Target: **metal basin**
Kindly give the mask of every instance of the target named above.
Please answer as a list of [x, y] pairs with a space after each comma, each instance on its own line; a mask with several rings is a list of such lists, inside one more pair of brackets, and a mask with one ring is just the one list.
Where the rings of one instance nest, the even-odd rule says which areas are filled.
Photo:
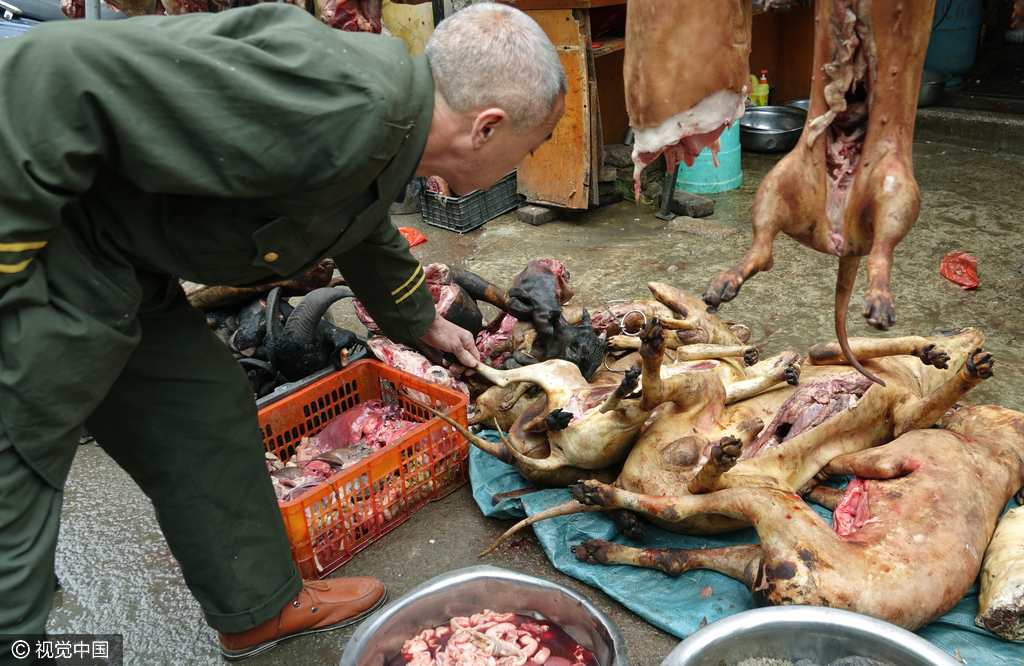
[[762, 106], [760, 107], [748, 107], [739, 121], [741, 146], [745, 149], [757, 152], [779, 152], [789, 150], [795, 146], [801, 134], [807, 113], [806, 111], [792, 106]]
[[938, 101], [944, 90], [947, 82], [951, 79], [951, 75], [946, 73], [930, 70], [924, 70], [922, 73], [917, 106], [922, 107], [930, 106]]
[[857, 656], [873, 659], [894, 666], [962, 666], [949, 655], [923, 638], [887, 622], [849, 611], [812, 606], [779, 606], [740, 612], [712, 623], [694, 633], [677, 645], [662, 662], [662, 666], [732, 666], [752, 657], [761, 657], [790, 660], [807, 659], [817, 664], [827, 664], [842, 657]]
[[785, 103], [785, 106], [789, 106], [802, 109], [805, 113], [809, 111], [810, 99], [799, 99], [797, 100], [792, 100]]
[[384, 666], [401, 648], [405, 641], [424, 630], [444, 623], [454, 616], [467, 616], [488, 609], [500, 612], [511, 612], [549, 620], [560, 625], [580, 644], [592, 651], [601, 666], [628, 666], [628, 660], [621, 632], [608, 616], [586, 599], [571, 589], [543, 579], [492, 566], [475, 566], [456, 570], [429, 580], [386, 606], [361, 624], [348, 643], [340, 661], [340, 666]]

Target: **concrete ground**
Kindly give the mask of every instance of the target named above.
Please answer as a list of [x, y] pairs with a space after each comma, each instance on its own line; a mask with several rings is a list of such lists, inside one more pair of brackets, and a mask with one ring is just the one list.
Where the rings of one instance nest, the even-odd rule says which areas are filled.
[[[941, 131], [920, 128], [914, 148], [915, 172], [922, 191], [922, 210], [917, 224], [896, 250], [892, 284], [896, 300], [897, 325], [886, 334], [869, 329], [857, 314], [864, 285], [863, 269], [856, 288], [849, 326], [851, 335], [900, 336], [968, 325], [982, 329], [997, 360], [995, 376], [970, 393], [967, 400], [1024, 410], [1024, 316], [1024, 241], [1020, 191], [1024, 142], [1009, 146]], [[220, 664], [214, 632], [206, 625], [155, 522], [152, 508], [137, 487], [97, 446], [82, 446], [68, 482], [56, 569], [63, 586], [55, 598], [47, 629], [52, 633], [123, 633], [129, 664]], [[570, 269], [577, 302], [596, 309], [606, 300], [645, 296], [648, 281], [664, 281], [699, 296], [710, 280], [742, 258], [751, 241], [749, 217], [756, 186], [780, 156], [743, 154], [744, 186], [715, 196], [714, 229], [737, 231], [719, 241], [676, 230], [654, 216], [655, 208], [625, 201], [538, 227], [525, 226], [509, 213], [464, 236], [424, 225], [416, 215], [396, 218], [398, 225], [418, 228], [429, 240], [413, 250], [423, 264], [438, 261], [466, 267], [503, 286], [533, 258], [558, 258]], [[420, 510], [407, 522], [357, 555], [334, 575], [373, 575], [384, 581], [394, 599], [423, 581], [453, 569], [485, 563], [542, 576], [580, 591], [612, 616], [623, 631], [634, 666], [657, 666], [680, 639], [655, 629], [603, 594], [552, 569], [530, 530], [485, 559], [475, 557], [512, 523], [482, 517], [466, 487]], [[834, 338], [832, 305], [837, 259], [810, 251], [784, 236], [775, 241], [775, 268], [748, 281], [737, 300], [722, 307], [721, 316], [746, 324], [763, 356], [789, 349], [804, 351], [815, 342]], [[295, 640], [247, 663], [254, 665], [336, 663], [355, 628]], [[939, 260], [950, 250], [965, 250], [978, 257], [980, 286], [967, 292], [939, 275]], [[339, 311], [342, 320], [352, 325], [353, 319]]]

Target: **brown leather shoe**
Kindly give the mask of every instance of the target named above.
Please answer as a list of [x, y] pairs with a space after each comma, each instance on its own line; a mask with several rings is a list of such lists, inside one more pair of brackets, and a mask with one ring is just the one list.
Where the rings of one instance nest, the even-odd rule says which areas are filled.
[[330, 631], [358, 622], [380, 608], [386, 601], [387, 593], [383, 584], [374, 578], [364, 577], [349, 577], [317, 581], [303, 581], [303, 589], [293, 600], [289, 601], [277, 616], [250, 630], [235, 634], [219, 633], [219, 645], [221, 654], [228, 660], [237, 660], [249, 658], [272, 648], [284, 640], [307, 634]]

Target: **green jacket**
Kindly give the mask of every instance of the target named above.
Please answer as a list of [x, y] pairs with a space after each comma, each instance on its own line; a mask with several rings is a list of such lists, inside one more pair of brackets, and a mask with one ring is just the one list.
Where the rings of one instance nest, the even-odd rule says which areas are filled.
[[[135, 18], [118, 22], [78, 21], [40, 25], [17, 37], [0, 40], [0, 439], [9, 439], [27, 463], [57, 489], [61, 488], [74, 458], [80, 429], [116, 382], [141, 341], [141, 320], [180, 314], [183, 298], [173, 276], [208, 284], [246, 286], [298, 276], [324, 257], [333, 257], [349, 285], [387, 335], [405, 343], [422, 337], [436, 316], [422, 270], [388, 216], [389, 207], [413, 173], [424, 148], [433, 111], [433, 83], [425, 57], [410, 59], [402, 40], [333, 30], [292, 5], [265, 4], [216, 14]], [[204, 397], [202, 376], [189, 389], [167, 385], [168, 396], [186, 412]], [[187, 349], [190, 340], [177, 340], [168, 355]]]
[[407, 343], [424, 335], [435, 315], [421, 268], [387, 214], [413, 173], [425, 146], [433, 109], [433, 83], [425, 56], [410, 59], [402, 40], [333, 30], [293, 5], [266, 4], [212, 14], [139, 18], [115, 22], [76, 21], [41, 25], [18, 37], [0, 40], [0, 313], [46, 300], [45, 280], [31, 279], [40, 263], [33, 261], [61, 223], [99, 229], [143, 269], [207, 284], [247, 286], [298, 276], [329, 255], [387, 336]]

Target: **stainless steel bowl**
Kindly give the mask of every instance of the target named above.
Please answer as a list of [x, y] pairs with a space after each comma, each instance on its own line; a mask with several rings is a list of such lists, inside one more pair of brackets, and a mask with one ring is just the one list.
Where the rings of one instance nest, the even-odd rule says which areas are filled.
[[919, 92], [918, 107], [930, 106], [938, 101], [942, 94], [948, 81], [952, 78], [950, 74], [931, 70], [924, 70], [922, 74]]
[[601, 666], [629, 666], [622, 633], [608, 616], [586, 599], [571, 589], [540, 578], [492, 566], [476, 566], [456, 570], [429, 580], [386, 606], [361, 624], [350, 640], [343, 653], [339, 666], [384, 666], [401, 648], [405, 641], [424, 630], [444, 623], [454, 616], [466, 616], [488, 609], [501, 612], [511, 612], [549, 620], [560, 625], [580, 644], [592, 651]]
[[792, 100], [785, 103], [785, 106], [789, 106], [802, 109], [808, 113], [810, 104], [810, 99], [799, 99], [797, 100]]
[[741, 612], [716, 621], [692, 634], [673, 649], [662, 662], [662, 666], [719, 666], [723, 663], [732, 666], [752, 657], [761, 657], [790, 660], [808, 659], [815, 663], [824, 664], [847, 656], [860, 656], [896, 666], [962, 666], [944, 651], [922, 638], [890, 623], [849, 611], [811, 606], [779, 606]]
[[756, 106], [747, 108], [739, 121], [741, 146], [745, 149], [757, 152], [777, 152], [789, 150], [795, 146], [801, 134], [807, 113], [805, 110], [790, 106]]

